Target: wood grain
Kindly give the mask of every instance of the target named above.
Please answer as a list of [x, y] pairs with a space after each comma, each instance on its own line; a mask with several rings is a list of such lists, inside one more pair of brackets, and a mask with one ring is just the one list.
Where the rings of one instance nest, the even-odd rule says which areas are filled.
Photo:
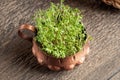
[[1, 0], [0, 5], [0, 80], [120, 80], [120, 50], [120, 10], [118, 10], [112, 7], [108, 6], [107, 6], [103, 3], [99, 2], [96, 0], [66, 0], [65, 3], [74, 8], [80, 8], [84, 17], [83, 22], [88, 32], [93, 38], [90, 45], [91, 46], [91, 50], [89, 55], [86, 60], [82, 65], [78, 66], [73, 70], [67, 71], [61, 71], [57, 72], [51, 71], [46, 68], [43, 67], [38, 64], [36, 59], [32, 54], [31, 50], [32, 44], [27, 41], [20, 38], [17, 34], [18, 29], [20, 25], [26, 23], [30, 24], [34, 26], [34, 22], [32, 19], [34, 12], [40, 9], [46, 9], [50, 6], [50, 1], [56, 3], [60, 0]]

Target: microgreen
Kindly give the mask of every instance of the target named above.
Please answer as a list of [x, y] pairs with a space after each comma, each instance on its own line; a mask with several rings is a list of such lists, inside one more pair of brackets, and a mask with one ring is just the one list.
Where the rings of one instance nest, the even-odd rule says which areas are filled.
[[64, 58], [66, 57], [74, 54], [81, 50], [86, 40], [87, 36], [85, 29], [81, 21], [82, 19], [81, 13], [80, 10], [72, 8], [68, 6], [63, 4], [63, 2], [59, 3], [61, 4], [57, 4], [51, 3], [50, 9], [49, 7], [47, 10], [40, 10], [36, 13], [34, 19], [35, 17], [36, 26], [37, 30], [37, 34], [35, 38], [35, 40], [43, 47], [41, 47], [43, 51], [47, 52], [45, 53], [47, 54], [57, 58]]

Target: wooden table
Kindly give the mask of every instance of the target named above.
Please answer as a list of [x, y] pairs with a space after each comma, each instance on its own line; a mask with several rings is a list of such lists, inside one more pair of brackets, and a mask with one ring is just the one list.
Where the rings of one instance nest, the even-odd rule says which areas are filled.
[[[61, 71], [57, 72], [51, 71], [46, 68], [43, 67], [38, 64], [36, 59], [32, 54], [31, 50], [32, 44], [22, 39], [17, 35], [17, 31], [20, 25], [26, 23], [34, 25], [34, 23], [32, 19], [34, 12], [40, 9], [45, 9], [49, 7], [50, 1], [50, 0], [0, 0], [0, 80], [120, 80], [120, 10], [104, 5], [106, 4], [100, 3], [100, 5], [97, 1], [93, 0], [68, 0], [64, 3], [73, 7], [81, 9], [82, 13], [84, 17], [83, 22], [88, 32], [93, 38], [93, 39], [90, 44], [91, 48], [90, 47], [91, 50], [89, 55], [86, 60], [82, 65], [78, 66], [73, 70], [67, 71]], [[52, 1], [56, 3], [60, 0], [52, 0]]]

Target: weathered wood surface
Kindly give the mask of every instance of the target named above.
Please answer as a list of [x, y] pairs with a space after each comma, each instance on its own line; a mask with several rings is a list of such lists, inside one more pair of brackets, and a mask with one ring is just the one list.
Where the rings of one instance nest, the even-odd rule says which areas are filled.
[[[73, 70], [67, 71], [63, 71], [57, 72], [51, 71], [46, 68], [40, 66], [37, 62], [35, 58], [32, 54], [31, 49], [32, 44], [18, 37], [17, 32], [18, 28], [21, 24], [26, 23], [34, 25], [34, 23], [31, 18], [34, 12], [41, 8], [41, 9], [45, 9], [50, 6], [49, 5], [50, 0], [0, 0], [0, 80], [120, 80], [120, 10], [115, 9], [104, 4], [100, 4], [96, 1], [90, 0], [70, 0], [66, 1], [66, 4], [70, 5], [72, 7], [76, 7], [82, 10], [82, 13], [84, 17], [83, 22], [89, 34], [92, 35], [93, 39], [91, 42], [91, 50], [90, 54], [82, 65], [78, 66]], [[56, 3], [59, 0], [51, 0]]]

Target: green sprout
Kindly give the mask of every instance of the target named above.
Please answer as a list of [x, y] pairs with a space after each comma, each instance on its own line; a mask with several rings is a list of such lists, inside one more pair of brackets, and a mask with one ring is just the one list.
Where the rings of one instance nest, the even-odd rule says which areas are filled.
[[87, 36], [85, 29], [81, 21], [82, 19], [81, 13], [80, 10], [72, 8], [68, 6], [63, 4], [63, 0], [61, 3], [62, 4], [57, 4], [51, 3], [51, 7], [46, 10], [40, 10], [36, 13], [34, 19], [35, 17], [36, 26], [37, 30], [37, 34], [35, 38], [36, 41], [41, 45], [41, 49], [47, 53], [45, 54], [47, 54], [54, 57], [59, 58], [64, 58], [68, 56], [73, 55], [82, 49], [85, 42], [86, 42]]

